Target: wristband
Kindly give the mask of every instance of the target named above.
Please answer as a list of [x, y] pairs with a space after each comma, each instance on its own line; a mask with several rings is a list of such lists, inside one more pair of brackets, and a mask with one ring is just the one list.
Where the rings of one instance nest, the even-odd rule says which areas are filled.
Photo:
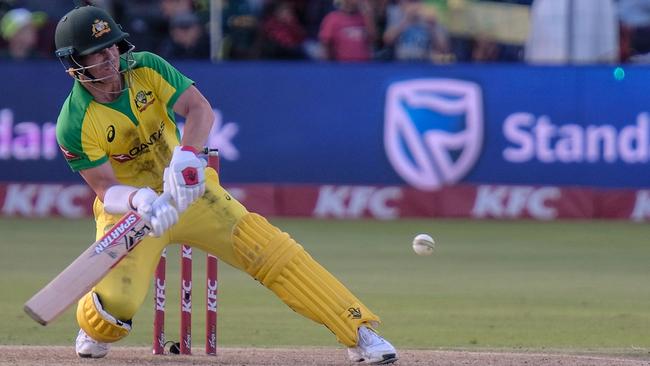
[[197, 155], [199, 154], [199, 150], [192, 146], [188, 145], [183, 145], [182, 147], [181, 145], [181, 150], [184, 151], [189, 151]]

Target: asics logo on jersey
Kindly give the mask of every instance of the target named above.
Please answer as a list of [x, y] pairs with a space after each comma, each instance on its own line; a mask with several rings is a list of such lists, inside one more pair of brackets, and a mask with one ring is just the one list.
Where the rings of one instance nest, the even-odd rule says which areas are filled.
[[139, 112], [142, 112], [148, 108], [148, 106], [152, 104], [155, 100], [155, 98], [152, 91], [145, 91], [137, 91], [134, 101]]
[[92, 34], [95, 38], [98, 38], [111, 31], [111, 29], [109, 26], [108, 22], [102, 20], [96, 19], [91, 26]]
[[115, 127], [112, 125], [110, 125], [107, 129], [107, 140], [109, 143], [113, 141], [115, 137]]

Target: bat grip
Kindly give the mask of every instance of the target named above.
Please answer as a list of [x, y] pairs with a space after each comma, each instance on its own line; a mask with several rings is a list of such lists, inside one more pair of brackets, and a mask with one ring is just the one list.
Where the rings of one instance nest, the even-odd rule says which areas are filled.
[[163, 192], [156, 200], [154, 203], [167, 202], [173, 199], [171, 193], [167, 192]]

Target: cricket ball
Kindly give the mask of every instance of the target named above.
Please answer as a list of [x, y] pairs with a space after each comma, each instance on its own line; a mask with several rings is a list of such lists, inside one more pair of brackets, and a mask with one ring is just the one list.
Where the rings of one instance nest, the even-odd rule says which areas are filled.
[[413, 239], [412, 246], [415, 253], [421, 256], [427, 256], [432, 254], [434, 249], [435, 243], [433, 239], [430, 235], [426, 234], [419, 234]]

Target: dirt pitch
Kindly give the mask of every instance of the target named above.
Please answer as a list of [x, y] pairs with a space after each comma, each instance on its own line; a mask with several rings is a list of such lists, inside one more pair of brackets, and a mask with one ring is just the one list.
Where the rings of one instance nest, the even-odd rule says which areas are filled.
[[[189, 365], [270, 366], [311, 365], [349, 366], [353, 364], [346, 360], [344, 351], [339, 349], [306, 348], [288, 349], [236, 348], [220, 348], [218, 357], [210, 357], [201, 354], [201, 349], [195, 349], [196, 356], [152, 356], [149, 348], [114, 347], [106, 359], [80, 359], [75, 355], [72, 347], [26, 346], [0, 346], [0, 366], [13, 365], [17, 366], [38, 365], [56, 366], [61, 365], [113, 365], [117, 366], [130, 365]], [[650, 366], [650, 354], [642, 352], [629, 355], [587, 355], [548, 353], [526, 353], [498, 352], [401, 350], [400, 359], [395, 365], [476, 366], [638, 366], [642, 365]]]

